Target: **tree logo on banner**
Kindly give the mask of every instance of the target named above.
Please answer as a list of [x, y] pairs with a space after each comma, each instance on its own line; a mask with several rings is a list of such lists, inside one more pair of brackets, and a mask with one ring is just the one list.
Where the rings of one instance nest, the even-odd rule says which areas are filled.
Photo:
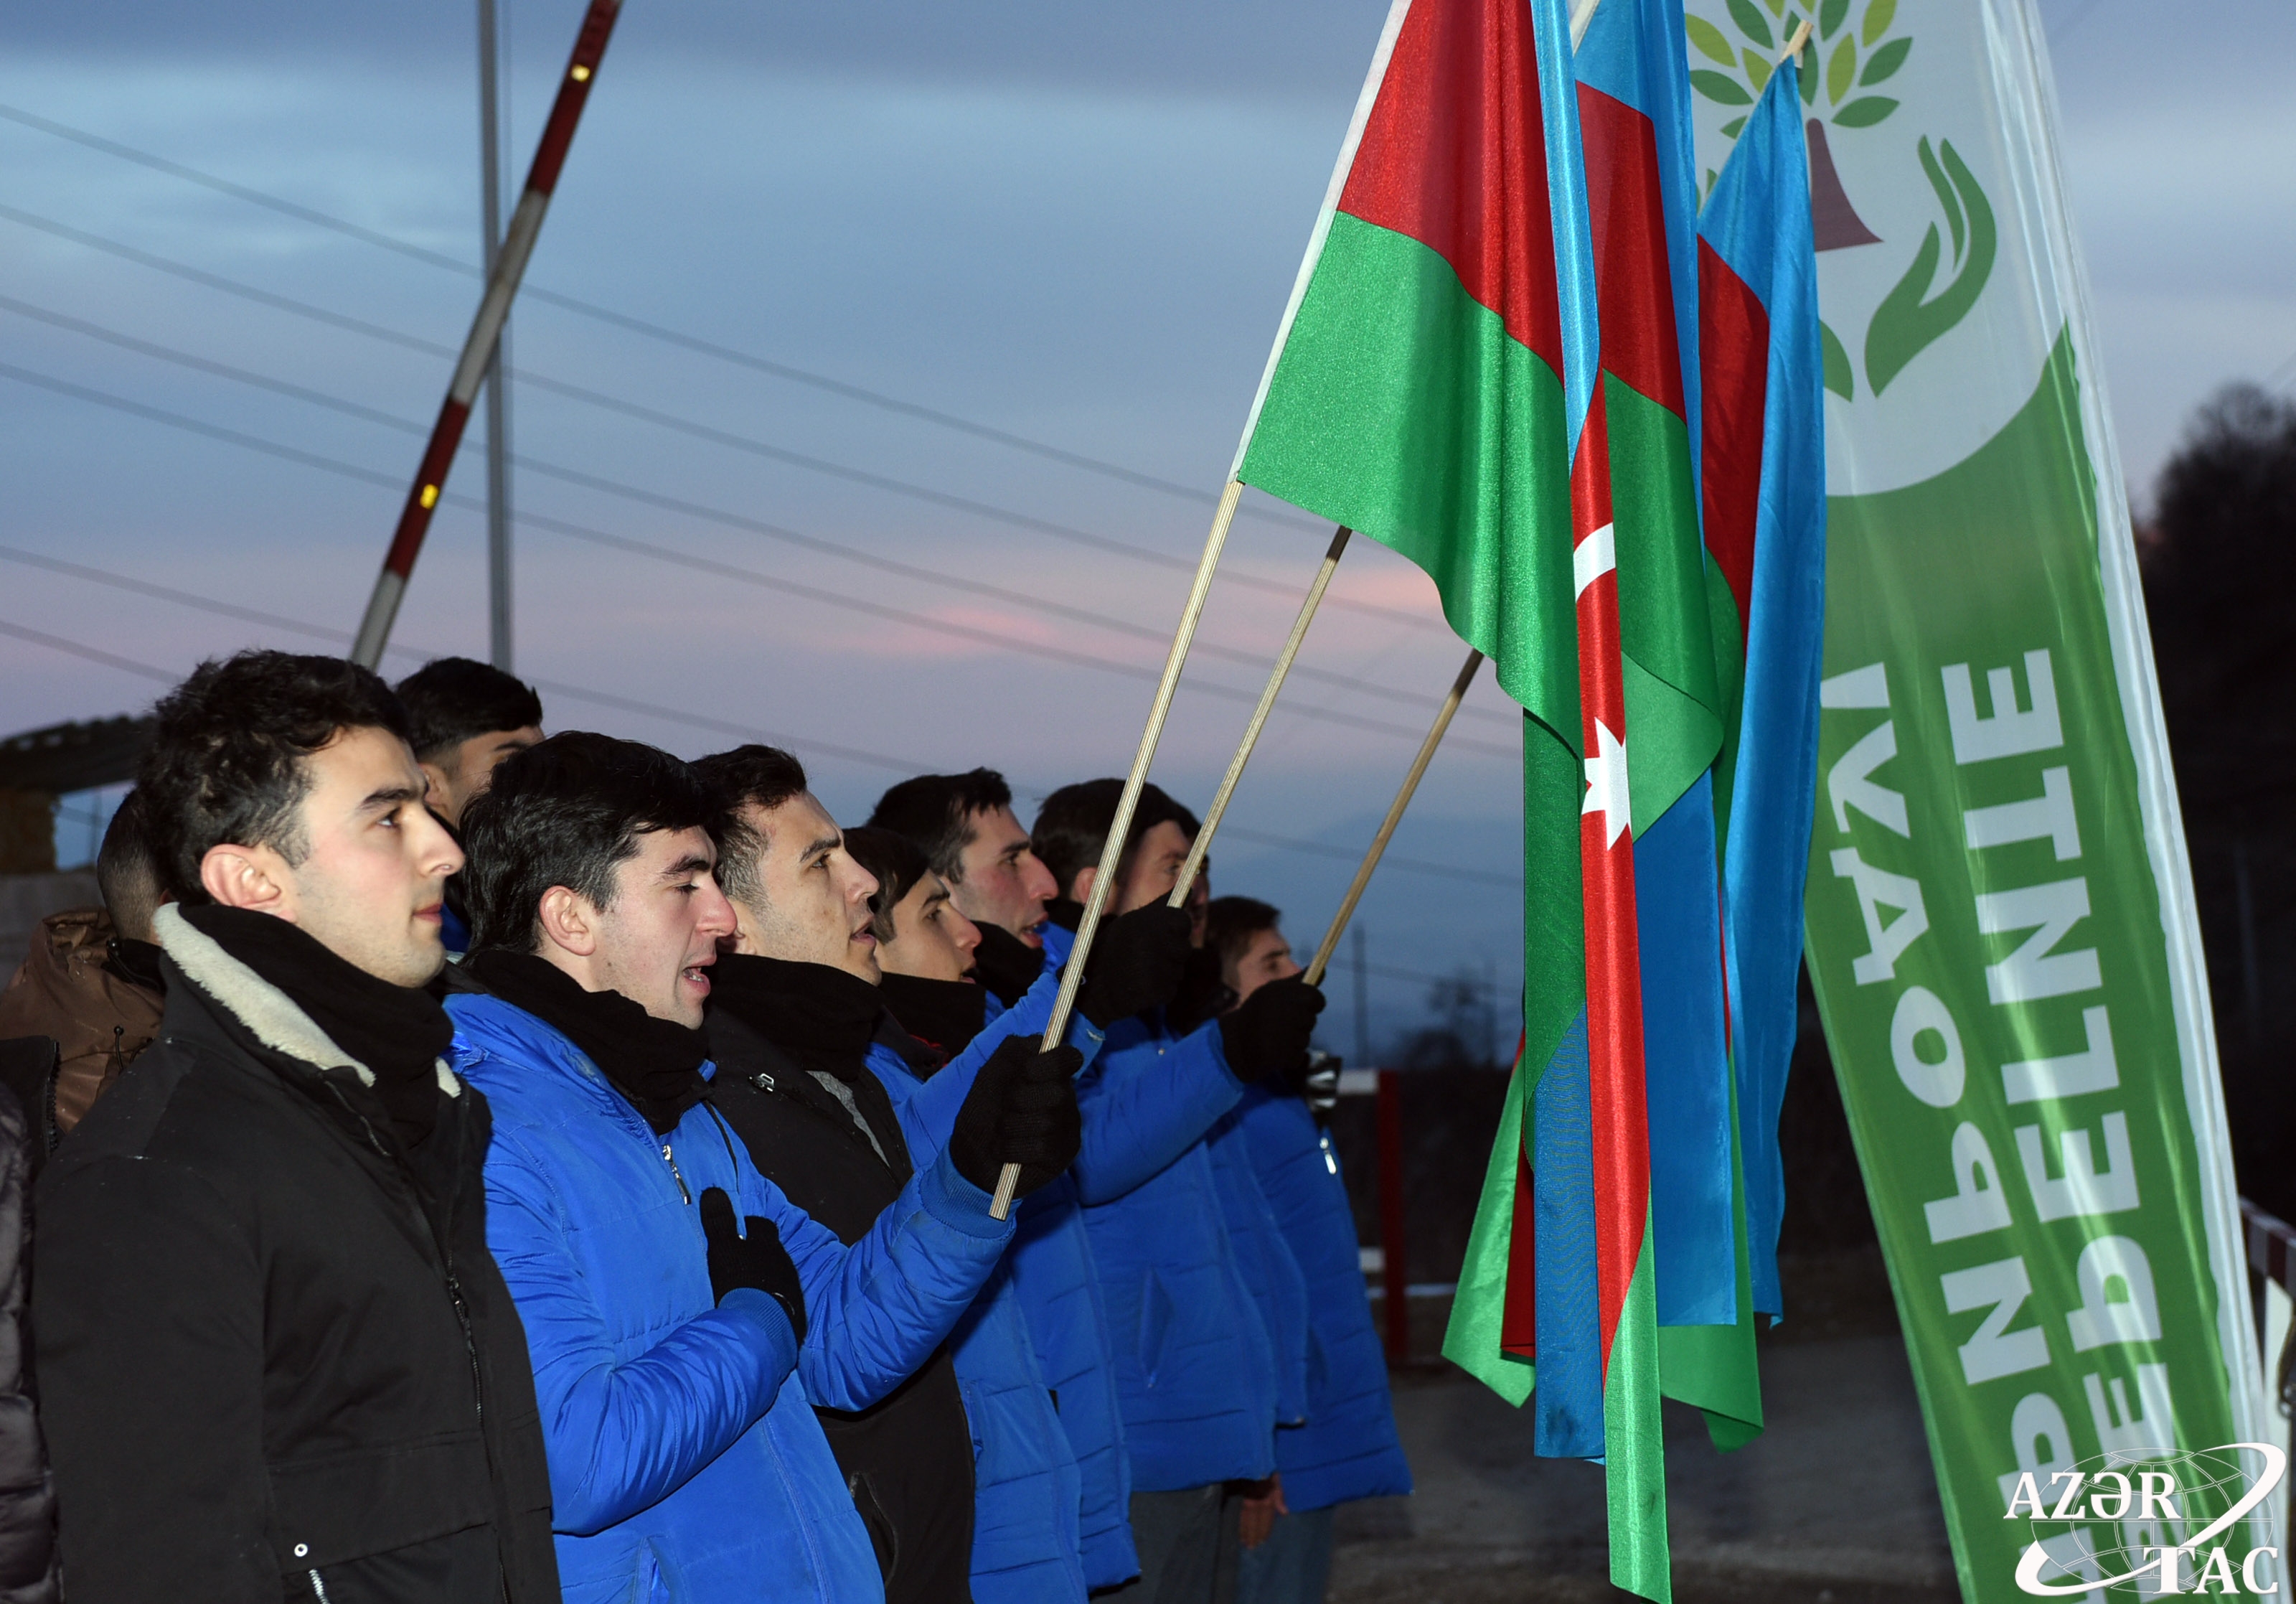
[[[1837, 168], [1829, 131], [1875, 129], [1900, 109], [1901, 101], [1882, 90], [1906, 65], [1915, 41], [1895, 32], [1898, 0], [1724, 0], [1729, 28], [1694, 13], [1685, 17], [1689, 45], [1708, 62], [1688, 73], [1697, 94], [1725, 108], [1750, 107], [1766, 86], [1782, 49], [1812, 9], [1813, 37], [1802, 54], [1798, 87], [1806, 108], [1815, 243], [1820, 252], [1884, 244], [1854, 204]], [[1988, 280], [2000, 243], [1993, 207], [1951, 140], [1922, 135], [1909, 155], [1917, 161], [1942, 214], [1943, 227], [1931, 221], [1905, 270], [1876, 306], [1866, 330], [1863, 352], [1867, 391], [1877, 398], [1921, 353], [1968, 316]], [[1826, 387], [1846, 400], [1856, 400], [1859, 388], [1850, 353], [1831, 325], [1820, 323]], [[1734, 141], [1748, 116], [1742, 111], [1721, 126], [1720, 136]]]

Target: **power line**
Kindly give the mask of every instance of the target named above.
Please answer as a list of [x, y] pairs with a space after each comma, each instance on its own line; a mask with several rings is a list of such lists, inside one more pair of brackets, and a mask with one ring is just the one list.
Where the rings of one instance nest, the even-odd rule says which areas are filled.
[[[725, 447], [780, 462], [806, 471], [960, 511], [1102, 552], [1180, 572], [1193, 572], [1193, 561], [1102, 534], [792, 450], [521, 367], [515, 374], [521, 383]], [[428, 354], [451, 358], [458, 354], [454, 349], [240, 283], [2, 204], [0, 218], [265, 306]], [[1341, 595], [1328, 596], [1324, 605], [1424, 629], [1436, 622], [1423, 614]], [[1226, 582], [1289, 597], [1298, 594], [1294, 584], [1231, 567], [1222, 571]], [[258, 384], [270, 382], [211, 364], [209, 370]], [[22, 314], [58, 322], [61, 316], [19, 305]], [[136, 348], [172, 361], [178, 357], [148, 344]], [[94, 333], [98, 326], [74, 322], [61, 325]]]
[[0, 619], [0, 633], [127, 672], [173, 685], [181, 679], [179, 674]]
[[[1161, 632], [1131, 621], [1011, 588], [882, 556], [777, 525], [519, 454], [509, 460], [533, 473], [795, 546], [815, 553], [931, 584], [957, 589], [1158, 645], [1166, 642]], [[324, 392], [145, 340], [77, 317], [0, 294], [0, 309], [152, 358], [419, 437], [430, 432], [422, 424]], [[1328, 670], [1295, 665], [1292, 673], [1352, 692], [1417, 707], [1425, 705], [1423, 696]], [[1257, 668], [1266, 661], [1260, 654], [1205, 641], [1196, 648], [1204, 654]], [[1464, 713], [1513, 727], [1515, 717], [1495, 710], [1465, 707]]]
[[[919, 761], [771, 729], [554, 679], [529, 676], [529, 682], [542, 692], [676, 722], [715, 734], [767, 742], [803, 752], [814, 752], [907, 776], [930, 771], [932, 766]], [[13, 547], [0, 546], [0, 559], [204, 612], [340, 645], [348, 643], [351, 633]], [[71, 640], [0, 621], [1, 633], [173, 685], [181, 675], [109, 654]], [[1226, 825], [1222, 827], [1226, 837], [1306, 854], [1356, 862], [1360, 855], [1353, 850]], [[1488, 873], [1389, 853], [1382, 863], [1415, 873], [1483, 884], [1496, 881]], [[426, 660], [439, 654], [434, 650], [402, 644], [385, 648], [392, 655]], [[1033, 792], [1039, 798], [1049, 794], [1048, 788]]]
[[[520, 292], [526, 300], [545, 302], [636, 333], [790, 382], [966, 434], [1052, 461], [1205, 506], [1214, 506], [1219, 498], [1201, 489], [1146, 473], [826, 375], [786, 365], [528, 283]], [[285, 199], [1, 103], [0, 118], [409, 258], [470, 277], [482, 277], [481, 268], [465, 260], [424, 248]], [[1264, 521], [1305, 529], [1318, 529], [1319, 523], [1295, 514], [1248, 505], [1239, 510]]]
[[[1153, 680], [1159, 670], [1079, 651], [1029, 641], [770, 574], [537, 514], [519, 513], [518, 524], [813, 601], [1007, 651], [1140, 680]], [[1, 376], [340, 476], [395, 489], [403, 482], [392, 476], [2, 362]], [[1278, 703], [1290, 716], [1315, 719], [1416, 741], [1423, 731], [1335, 710]], [[1188, 683], [1204, 694], [1235, 702], [1257, 702], [1257, 693], [1200, 679]], [[1451, 746], [1509, 759], [1518, 756], [1514, 748], [1455, 736]], [[451, 493], [441, 499], [458, 507], [479, 511], [483, 506], [474, 498]]]

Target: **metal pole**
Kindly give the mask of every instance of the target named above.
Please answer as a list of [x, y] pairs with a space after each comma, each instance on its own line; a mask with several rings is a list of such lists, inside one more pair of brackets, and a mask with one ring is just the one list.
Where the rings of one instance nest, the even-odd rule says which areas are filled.
[[1377, 1072], [1376, 1137], [1382, 1276], [1385, 1302], [1386, 1345], [1390, 1364], [1405, 1364], [1410, 1357], [1408, 1279], [1401, 1083], [1397, 1071], [1383, 1069]]
[[[487, 395], [488, 540], [490, 662], [506, 673], [512, 669], [508, 403], [504, 366], [509, 335], [506, 317], [482, 382]], [[502, 155], [498, 119], [497, 37], [495, 0], [478, 0], [483, 234], [483, 264], [489, 280], [496, 269], [501, 250], [500, 201]]]
[[1364, 1067], [1372, 1067], [1373, 1059], [1370, 1049], [1367, 982], [1366, 934], [1365, 926], [1357, 925], [1353, 930], [1355, 1049], [1358, 1065]]
[[488, 280], [350, 652], [349, 660], [371, 670], [379, 664], [400, 603], [474, 404], [478, 386], [496, 350], [496, 340], [531, 254], [582, 111], [621, 4], [621, 0], [592, 0], [543, 131], [525, 188], [505, 229], [496, 266]]

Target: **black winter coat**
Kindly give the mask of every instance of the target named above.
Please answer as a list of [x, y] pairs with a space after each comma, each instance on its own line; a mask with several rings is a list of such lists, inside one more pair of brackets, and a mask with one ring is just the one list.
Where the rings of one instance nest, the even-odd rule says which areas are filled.
[[52, 1158], [39, 1183], [33, 1304], [42, 1412], [54, 1467], [65, 1570], [73, 1604], [199, 1599], [204, 1604], [276, 1604], [284, 1595], [341, 1604], [554, 1604], [559, 1596], [544, 1446], [522, 1327], [486, 1246], [481, 1165], [491, 1125], [484, 1098], [442, 1077], [434, 1131], [405, 1151], [348, 1059], [286, 995], [178, 918], [168, 922], [167, 1004], [160, 1041], [137, 1060]]
[[[29, 1267], [26, 1209], [32, 1149], [17, 1096], [0, 1091], [0, 1604], [54, 1604], [61, 1595], [53, 1490], [24, 1358], [26, 1330], [25, 1287]], [[0, 1061], [17, 1056], [51, 1068], [56, 1053], [53, 1041], [44, 1038], [0, 1044]], [[8, 1049], [31, 1049], [13, 1055]]]
[[[946, 1344], [898, 1388], [868, 1410], [854, 1412], [816, 1407], [817, 1417], [876, 1549], [890, 1604], [961, 1604], [969, 1600], [974, 1493], [971, 1428]], [[913, 1169], [890, 1098], [873, 1075], [860, 1067], [849, 1088], [885, 1156], [882, 1159], [834, 1094], [756, 1031], [720, 1008], [711, 1008], [707, 1029], [717, 1072], [710, 1099], [743, 1141], [758, 1168], [794, 1203], [849, 1245], [865, 1235], [882, 1211], [897, 1200]]]

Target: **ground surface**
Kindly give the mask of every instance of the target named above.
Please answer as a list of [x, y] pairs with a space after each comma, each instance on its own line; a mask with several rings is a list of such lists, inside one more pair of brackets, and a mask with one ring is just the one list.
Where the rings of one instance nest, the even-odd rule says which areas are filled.
[[[1766, 1343], [1763, 1361], [1767, 1430], [1762, 1439], [1726, 1457], [1711, 1449], [1696, 1412], [1668, 1405], [1669, 1504], [1677, 1600], [1692, 1604], [1943, 1604], [1958, 1594], [1905, 1349], [1895, 1335], [1829, 1337], [1812, 1331], [1812, 1341]], [[1491, 1604], [1624, 1599], [1608, 1585], [1603, 1472], [1589, 1463], [1538, 1460], [1530, 1453], [1530, 1421], [1454, 1369], [1398, 1372], [1395, 1406], [1418, 1489], [1412, 1498], [1371, 1501], [1341, 1511], [1330, 1599], [1333, 1604]]]

